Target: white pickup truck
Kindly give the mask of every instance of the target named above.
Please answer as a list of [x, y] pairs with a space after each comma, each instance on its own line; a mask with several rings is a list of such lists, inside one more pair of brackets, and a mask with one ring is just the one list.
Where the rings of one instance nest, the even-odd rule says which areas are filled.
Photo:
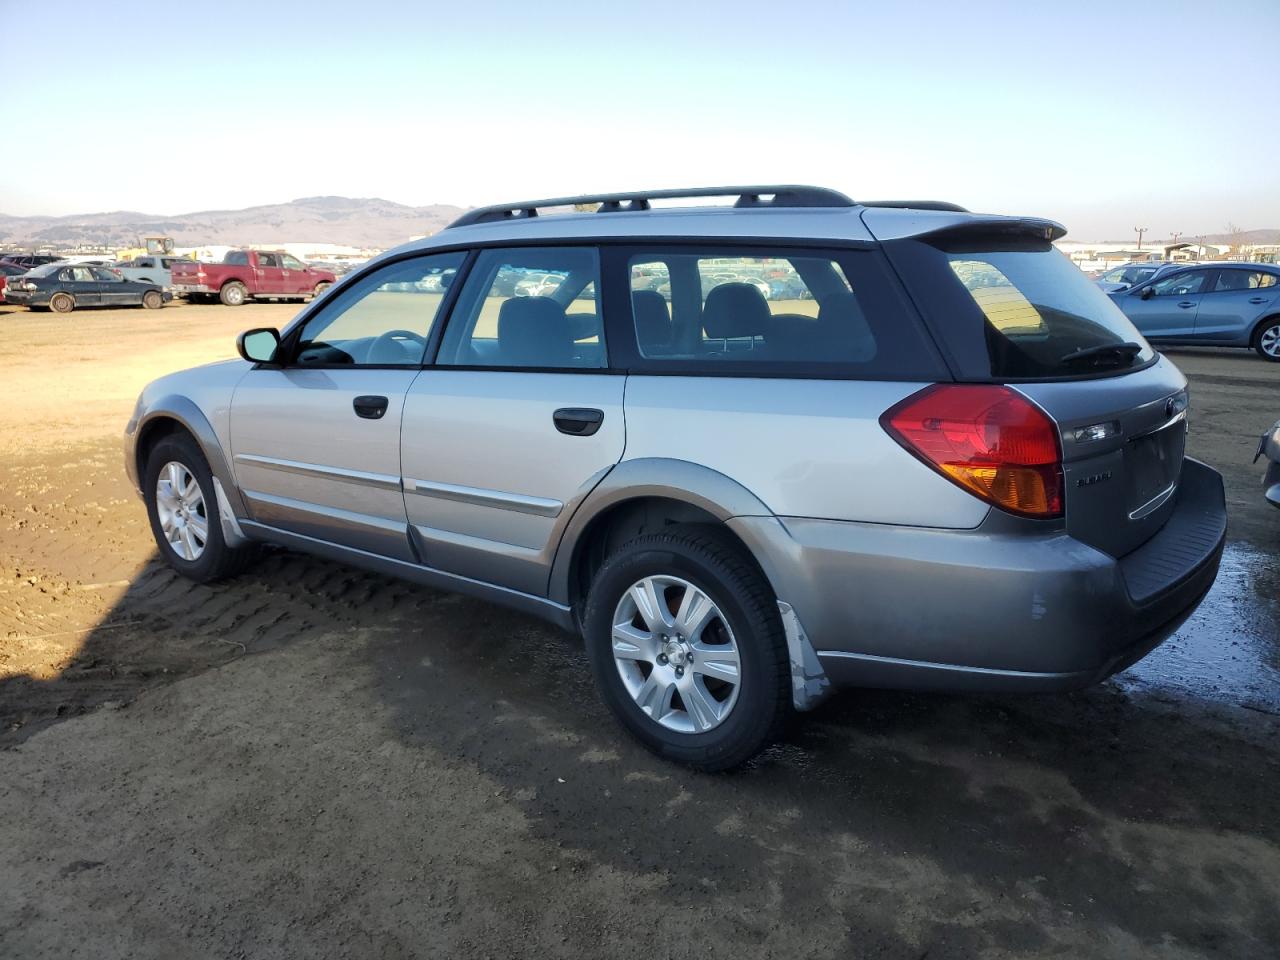
[[172, 288], [171, 270], [173, 262], [188, 262], [185, 258], [170, 256], [147, 255], [111, 264], [110, 268], [123, 276], [127, 280], [155, 283], [166, 289]]

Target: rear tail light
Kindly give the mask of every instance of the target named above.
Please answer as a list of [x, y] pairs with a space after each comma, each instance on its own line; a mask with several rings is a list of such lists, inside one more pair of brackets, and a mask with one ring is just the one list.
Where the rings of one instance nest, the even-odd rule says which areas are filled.
[[1057, 428], [1047, 415], [1015, 390], [999, 385], [938, 384], [911, 395], [884, 413], [879, 420], [886, 431], [908, 451], [961, 487], [997, 507], [1019, 515], [1043, 519], [1063, 516], [1063, 477], [1061, 448]]

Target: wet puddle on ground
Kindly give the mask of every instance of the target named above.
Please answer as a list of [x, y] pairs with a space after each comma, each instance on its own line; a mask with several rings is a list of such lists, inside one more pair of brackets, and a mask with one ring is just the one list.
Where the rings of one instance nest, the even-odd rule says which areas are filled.
[[1236, 542], [1225, 549], [1218, 579], [1206, 600], [1176, 634], [1145, 659], [1115, 679], [1131, 694], [1166, 693], [1245, 706], [1280, 716], [1280, 555]]

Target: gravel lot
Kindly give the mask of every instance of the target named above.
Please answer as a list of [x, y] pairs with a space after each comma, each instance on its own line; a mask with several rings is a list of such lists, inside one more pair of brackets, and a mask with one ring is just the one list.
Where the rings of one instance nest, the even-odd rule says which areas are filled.
[[624, 738], [595, 697], [581, 648], [539, 622], [493, 607], [277, 550], [241, 581], [205, 588], [179, 580], [158, 562], [141, 506], [122, 473], [119, 435], [140, 385], [162, 372], [230, 355], [239, 329], [287, 321], [296, 307], [255, 305], [82, 312], [59, 317], [0, 306], [0, 782], [0, 957], [651, 957], [1276, 957], [1280, 944], [1280, 513], [1262, 503], [1253, 445], [1280, 413], [1280, 368], [1245, 352], [1177, 352], [1194, 386], [1190, 453], [1225, 471], [1232, 522], [1223, 572], [1209, 600], [1175, 638], [1126, 675], [1072, 696], [985, 698], [850, 692], [832, 700], [746, 771], [710, 777], [660, 763]]

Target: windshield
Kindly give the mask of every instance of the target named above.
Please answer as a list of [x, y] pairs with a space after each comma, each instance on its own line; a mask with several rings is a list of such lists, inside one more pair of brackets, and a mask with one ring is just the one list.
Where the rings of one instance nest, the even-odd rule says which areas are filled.
[[1041, 379], [1117, 372], [1145, 364], [1156, 355], [1130, 321], [1100, 289], [1047, 241], [1003, 239], [934, 245], [918, 241], [907, 242], [897, 258], [914, 290], [921, 290], [923, 304], [959, 364], [962, 378]]

